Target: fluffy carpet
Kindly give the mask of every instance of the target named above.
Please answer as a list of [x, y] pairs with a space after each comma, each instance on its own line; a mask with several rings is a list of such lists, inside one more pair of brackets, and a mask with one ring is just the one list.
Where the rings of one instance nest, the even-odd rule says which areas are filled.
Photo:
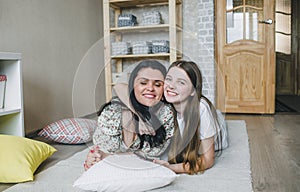
[[[248, 139], [247, 131], [245, 121], [229, 120], [231, 121], [227, 121], [228, 127], [229, 147], [223, 151], [221, 156], [217, 158], [214, 167], [206, 171], [202, 174], [192, 176], [183, 174], [176, 178], [176, 180], [171, 184], [163, 188], [152, 190], [162, 192], [179, 191], [200, 192], [198, 191], [213, 192], [241, 192], [239, 191], [248, 192], [253, 191], [250, 167], [250, 159]], [[80, 190], [72, 187], [74, 182], [83, 172], [82, 164], [86, 156], [88, 149], [79, 152], [71, 157], [58, 163], [36, 175], [34, 182], [21, 183], [13, 186], [4, 191], [6, 192], [39, 192], [43, 191], [60, 192], [75, 192]]]

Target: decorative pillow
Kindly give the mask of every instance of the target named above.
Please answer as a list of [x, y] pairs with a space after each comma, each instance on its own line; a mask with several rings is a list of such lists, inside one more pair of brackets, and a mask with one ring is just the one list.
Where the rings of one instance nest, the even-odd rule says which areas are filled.
[[109, 156], [103, 160], [93, 166], [85, 172], [74, 182], [73, 186], [84, 190], [99, 191], [125, 191], [123, 192], [132, 191], [130, 192], [144, 191], [162, 187], [169, 184], [174, 181], [177, 176], [174, 172], [167, 168], [149, 161], [143, 160], [138, 157], [134, 155], [113, 155]]
[[92, 136], [94, 131], [97, 126], [97, 121], [95, 120], [80, 118], [66, 118], [68, 119], [63, 119], [55, 122], [48, 125], [39, 132], [38, 135], [41, 136], [45, 137], [47, 139], [52, 140], [59, 143], [70, 144], [77, 144], [86, 143], [92, 140]]
[[46, 143], [22, 137], [9, 135], [0, 135], [0, 183], [15, 183], [28, 181], [32, 181], [34, 178], [33, 174], [40, 164], [54, 153], [56, 149]]

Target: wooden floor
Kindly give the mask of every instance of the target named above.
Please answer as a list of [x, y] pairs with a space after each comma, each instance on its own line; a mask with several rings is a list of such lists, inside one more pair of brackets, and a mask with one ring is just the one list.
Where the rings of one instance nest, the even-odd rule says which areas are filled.
[[[246, 122], [249, 139], [251, 159], [251, 167], [253, 182], [253, 186], [254, 192], [300, 192], [300, 114], [296, 115], [286, 115], [286, 113], [281, 113], [277, 115], [246, 115], [226, 114], [225, 118], [229, 120], [245, 120]], [[81, 150], [87, 146], [81, 145], [61, 145], [53, 144], [59, 150], [54, 154], [52, 158], [48, 160], [39, 168], [38, 172], [56, 163], [57, 162], [70, 156], [76, 152]], [[11, 184], [0, 184], [0, 191], [1, 191], [11, 186]]]
[[226, 115], [226, 119], [235, 120], [245, 120], [246, 122], [249, 140], [251, 159], [251, 167], [253, 182], [253, 186], [254, 192], [300, 192], [300, 119], [300, 115], [286, 115], [286, 112], [274, 115]]

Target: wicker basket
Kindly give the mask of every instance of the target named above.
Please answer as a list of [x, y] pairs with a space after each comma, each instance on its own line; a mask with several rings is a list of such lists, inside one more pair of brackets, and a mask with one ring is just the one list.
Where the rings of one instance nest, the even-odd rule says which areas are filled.
[[118, 55], [124, 55], [131, 54], [132, 52], [132, 48], [130, 44], [131, 43], [125, 42], [113, 42], [111, 45], [111, 51], [113, 56]]
[[120, 14], [118, 17], [118, 27], [124, 27], [137, 25], [137, 20], [136, 16], [135, 16], [131, 14]]
[[168, 40], [153, 40], [152, 43], [152, 53], [169, 53], [170, 49], [169, 42]]
[[133, 42], [132, 45], [132, 53], [135, 54], [147, 54], [152, 53], [152, 43], [148, 41], [135, 41], [137, 42]]
[[141, 25], [153, 25], [162, 24], [163, 22], [161, 15], [159, 11], [150, 11], [152, 12], [147, 12], [143, 13], [141, 21]]

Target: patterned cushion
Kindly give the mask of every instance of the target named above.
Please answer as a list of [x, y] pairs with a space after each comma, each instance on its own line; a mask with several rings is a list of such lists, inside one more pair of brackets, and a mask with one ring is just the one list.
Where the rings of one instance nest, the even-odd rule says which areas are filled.
[[66, 118], [68, 119], [63, 119], [55, 122], [48, 125], [39, 132], [38, 135], [41, 136], [45, 137], [47, 139], [52, 140], [59, 143], [70, 144], [79, 144], [88, 142], [92, 140], [92, 136], [94, 131], [97, 126], [97, 121], [95, 120], [80, 118]]

